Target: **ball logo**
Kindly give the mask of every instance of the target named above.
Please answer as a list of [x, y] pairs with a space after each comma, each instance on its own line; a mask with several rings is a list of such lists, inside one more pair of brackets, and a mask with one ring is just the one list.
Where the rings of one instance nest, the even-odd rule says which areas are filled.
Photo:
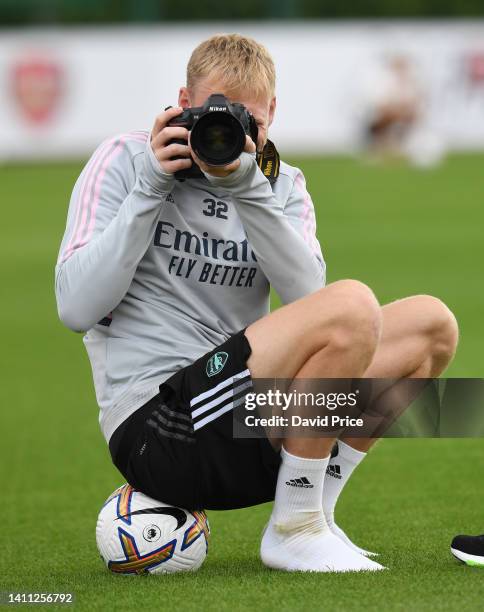
[[63, 92], [63, 68], [53, 59], [33, 56], [19, 59], [12, 67], [11, 76], [13, 96], [23, 116], [29, 123], [38, 125], [47, 123], [53, 116], [57, 108]]
[[206, 368], [206, 373], [208, 377], [214, 376], [215, 375], [222, 371], [228, 359], [228, 353], [220, 351], [216, 353], [210, 357], [207, 363]]
[[143, 531], [143, 537], [146, 541], [151, 542], [156, 542], [161, 536], [161, 531], [157, 525], [152, 524], [145, 527]]

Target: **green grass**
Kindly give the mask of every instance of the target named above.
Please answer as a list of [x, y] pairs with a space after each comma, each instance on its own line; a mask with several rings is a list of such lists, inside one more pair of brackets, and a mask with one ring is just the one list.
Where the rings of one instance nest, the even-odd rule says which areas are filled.
[[[128, 578], [109, 575], [98, 558], [93, 534], [97, 512], [107, 495], [122, 481], [111, 464], [97, 424], [97, 413], [88, 363], [80, 337], [64, 329], [57, 320], [53, 291], [53, 268], [64, 225], [67, 199], [81, 165], [6, 166], [0, 169], [0, 201], [2, 205], [2, 232], [0, 266], [2, 282], [2, 394], [0, 465], [2, 512], [0, 591], [74, 591], [78, 609], [107, 610], [151, 609], [188, 610], [437, 610], [478, 609], [484, 600], [484, 570], [462, 566], [449, 555], [450, 538], [458, 532], [484, 532], [483, 486], [484, 449], [482, 440], [384, 440], [356, 472], [338, 507], [338, 519], [360, 545], [380, 551], [382, 561], [391, 571], [375, 575], [289, 575], [265, 570], [258, 558], [259, 534], [270, 512], [270, 506], [223, 513], [209, 512], [213, 534], [209, 557], [198, 574], [166, 577]], [[446, 301], [459, 318], [462, 336], [457, 358], [449, 370], [450, 376], [482, 376], [483, 313], [482, 264], [484, 260], [482, 156], [458, 156], [434, 171], [420, 172], [400, 165], [386, 168], [365, 167], [346, 159], [301, 159], [293, 161], [304, 169], [318, 214], [319, 234], [328, 263], [329, 281], [347, 277], [358, 278], [371, 285], [382, 303], [412, 293], [433, 293]]]

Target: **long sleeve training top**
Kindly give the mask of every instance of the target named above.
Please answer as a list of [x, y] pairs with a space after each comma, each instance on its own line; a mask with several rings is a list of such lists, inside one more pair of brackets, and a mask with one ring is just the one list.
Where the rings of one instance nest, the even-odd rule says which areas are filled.
[[226, 178], [210, 177], [180, 181], [163, 172], [150, 146], [148, 132], [140, 131], [121, 135], [106, 141], [96, 150], [76, 182], [70, 202], [66, 227], [55, 272], [55, 289], [60, 320], [72, 330], [85, 332], [84, 341], [91, 363], [103, 434], [108, 442], [115, 430], [127, 417], [158, 393], [159, 385], [177, 371], [223, 342], [230, 336], [269, 312], [270, 284], [286, 304], [325, 286], [325, 265], [316, 234], [314, 208], [301, 171], [282, 162], [278, 179], [272, 186], [258, 167], [254, 156], [242, 153], [240, 167]]

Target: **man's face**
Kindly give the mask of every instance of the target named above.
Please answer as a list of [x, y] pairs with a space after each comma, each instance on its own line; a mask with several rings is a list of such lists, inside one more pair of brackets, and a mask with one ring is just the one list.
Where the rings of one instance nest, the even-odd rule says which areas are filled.
[[223, 94], [228, 98], [230, 102], [237, 102], [243, 104], [254, 117], [258, 128], [258, 135], [257, 150], [261, 151], [266, 143], [268, 135], [268, 128], [272, 123], [275, 111], [276, 103], [275, 97], [271, 98], [255, 99], [242, 92], [229, 92], [226, 87], [219, 81], [207, 78], [199, 80], [195, 88], [189, 90], [185, 87], [180, 88], [178, 104], [184, 108], [202, 106], [209, 96], [215, 93], [219, 93]]

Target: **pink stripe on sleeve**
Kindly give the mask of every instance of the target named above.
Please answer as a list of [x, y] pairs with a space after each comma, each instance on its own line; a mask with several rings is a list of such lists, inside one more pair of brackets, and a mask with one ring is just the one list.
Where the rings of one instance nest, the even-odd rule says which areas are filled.
[[93, 200], [91, 216], [87, 232], [80, 246], [82, 246], [90, 240], [95, 225], [96, 213], [100, 198], [101, 185], [108, 167], [123, 148], [126, 139], [122, 137], [116, 146], [105, 159], [96, 179], [94, 190], [94, 198]]
[[[68, 259], [74, 251], [87, 243], [93, 231], [95, 220], [95, 212], [97, 208], [102, 180], [109, 164], [114, 158], [113, 153], [122, 150], [119, 145], [128, 140], [141, 143], [146, 143], [149, 133], [140, 131], [126, 134], [113, 138], [102, 145], [88, 166], [81, 188], [77, 205], [74, 227], [69, 241], [60, 258], [62, 262]], [[94, 197], [90, 197], [94, 186]], [[110, 160], [107, 164], [105, 160]], [[101, 174], [101, 182], [99, 179]]]
[[305, 188], [305, 183], [302, 174], [298, 174], [296, 178], [295, 183], [299, 189], [303, 197], [303, 206], [300, 217], [303, 223], [303, 228], [304, 238], [306, 242], [309, 242], [308, 231], [308, 220], [310, 209], [309, 197]]
[[83, 239], [79, 241], [79, 247], [83, 246], [88, 243], [92, 235], [95, 225], [96, 213], [100, 198], [100, 193], [103, 180], [107, 169], [116, 157], [121, 151], [126, 141], [135, 141], [145, 144], [148, 136], [148, 133], [137, 133], [131, 132], [120, 137], [116, 146], [106, 157], [103, 162], [96, 179], [94, 190], [94, 195], [92, 205], [90, 211], [90, 218], [86, 233]]
[[92, 174], [94, 173], [98, 165], [99, 161], [110, 145], [109, 141], [100, 147], [89, 162], [85, 169], [85, 174], [81, 185], [79, 194], [76, 205], [76, 213], [72, 232], [69, 241], [60, 257], [63, 262], [70, 256], [75, 240], [76, 235], [78, 231], [83, 209], [83, 202], [86, 193], [90, 192], [88, 186], [90, 183]]
[[103, 178], [106, 171], [106, 167], [105, 162], [108, 158], [112, 159], [111, 155], [114, 150], [118, 150], [119, 143], [128, 140], [142, 143], [146, 142], [147, 135], [140, 135], [132, 133], [127, 134], [123, 134], [111, 140], [110, 143], [115, 149], [107, 149], [104, 158], [100, 160], [95, 170], [92, 175], [87, 191], [86, 189], [84, 212], [80, 226], [75, 241], [75, 248], [79, 248], [85, 245], [89, 239], [87, 235], [93, 224], [92, 220], [94, 208], [97, 208], [95, 192], [91, 201], [90, 196], [93, 186], [96, 191], [96, 185], [99, 185], [98, 177], [101, 172]]
[[87, 185], [82, 197], [81, 208], [82, 206], [82, 214], [78, 225], [76, 234], [71, 247], [71, 252], [66, 254], [66, 259], [76, 249], [80, 247], [80, 243], [82, 235], [85, 231], [90, 210], [91, 202], [90, 196], [94, 182], [101, 166], [102, 166], [103, 161], [109, 153], [115, 143], [115, 139], [111, 139], [103, 150], [102, 154], [97, 161], [96, 166], [92, 168]]
[[295, 183], [303, 196], [304, 205], [300, 217], [303, 222], [303, 231], [305, 240], [316, 254], [319, 254], [319, 246], [315, 237], [316, 229], [316, 224], [313, 204], [310, 196], [306, 189], [304, 177], [300, 172], [296, 178]]

